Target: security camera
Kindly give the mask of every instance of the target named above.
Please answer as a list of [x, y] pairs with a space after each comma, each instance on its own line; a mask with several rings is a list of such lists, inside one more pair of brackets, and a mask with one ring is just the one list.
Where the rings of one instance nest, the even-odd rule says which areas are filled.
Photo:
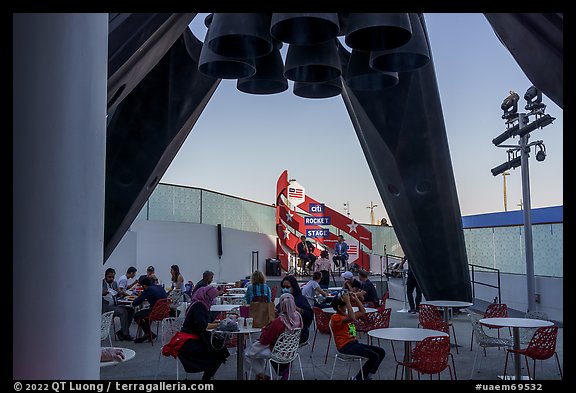
[[546, 157], [546, 151], [545, 146], [541, 141], [537, 141], [540, 142], [535, 145], [539, 148], [538, 152], [536, 153], [536, 157], [537, 161], [544, 161]]

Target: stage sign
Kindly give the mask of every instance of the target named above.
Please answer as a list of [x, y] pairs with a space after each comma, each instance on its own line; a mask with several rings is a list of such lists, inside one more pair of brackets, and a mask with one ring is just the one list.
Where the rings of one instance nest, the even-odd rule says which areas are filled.
[[331, 220], [329, 216], [323, 217], [306, 216], [304, 219], [305, 225], [331, 225]]
[[330, 236], [330, 232], [329, 229], [306, 229], [306, 237], [313, 238], [326, 238]]
[[310, 203], [309, 206], [309, 213], [313, 213], [311, 214], [318, 213], [323, 213], [325, 212], [325, 208], [324, 204], [320, 204]]

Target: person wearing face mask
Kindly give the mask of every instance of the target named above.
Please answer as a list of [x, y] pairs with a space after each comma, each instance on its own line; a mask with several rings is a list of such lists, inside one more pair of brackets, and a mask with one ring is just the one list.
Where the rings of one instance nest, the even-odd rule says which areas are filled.
[[[281, 282], [282, 293], [292, 293], [296, 307], [296, 311], [298, 311], [302, 317], [303, 323], [300, 339], [300, 343], [307, 342], [309, 335], [309, 328], [313, 320], [313, 311], [307, 299], [302, 293], [301, 289], [295, 277], [291, 275], [286, 275]], [[276, 307], [278, 314], [280, 311], [278, 304]]]

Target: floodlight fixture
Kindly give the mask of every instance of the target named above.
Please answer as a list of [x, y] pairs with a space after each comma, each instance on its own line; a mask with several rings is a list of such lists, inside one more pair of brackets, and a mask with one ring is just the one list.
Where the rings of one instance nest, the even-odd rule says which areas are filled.
[[539, 143], [536, 145], [539, 149], [538, 152], [536, 154], [536, 160], [542, 162], [540, 161], [544, 161], [546, 157], [546, 149], [544, 144], [543, 143]]
[[503, 119], [510, 120], [515, 118], [518, 116], [517, 111], [518, 108], [517, 105], [520, 98], [518, 94], [511, 90], [509, 96], [504, 99], [501, 105], [501, 109], [502, 109], [504, 113], [502, 116]]
[[524, 98], [527, 102], [525, 109], [532, 112], [541, 111], [543, 112], [546, 106], [542, 101], [542, 95], [541, 91], [536, 88], [535, 86], [531, 86], [525, 93]]
[[509, 169], [513, 169], [521, 165], [521, 156], [516, 156], [516, 157], [492, 169], [491, 170], [491, 171], [494, 177], [504, 172]]

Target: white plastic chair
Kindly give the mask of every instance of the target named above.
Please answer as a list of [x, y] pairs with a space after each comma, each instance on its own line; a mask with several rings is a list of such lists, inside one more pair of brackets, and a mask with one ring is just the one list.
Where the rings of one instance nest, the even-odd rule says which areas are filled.
[[336, 345], [335, 338], [332, 327], [332, 324], [330, 320], [329, 325], [331, 335], [331, 339], [334, 341], [334, 345], [336, 353], [335, 354], [335, 358], [330, 379], [332, 381], [336, 364], [338, 360], [345, 362], [349, 362], [350, 364], [347, 377], [348, 378], [350, 374], [350, 370], [353, 363], [357, 361], [359, 362], [361, 376], [364, 381], [364, 376], [362, 366], [362, 361], [368, 359], [361, 356], [341, 353], [338, 349]]
[[[160, 365], [160, 361], [162, 356], [162, 350], [164, 345], [168, 344], [176, 332], [180, 331], [184, 322], [185, 317], [167, 317], [162, 320], [161, 325], [161, 333], [160, 335], [162, 347], [161, 346], [160, 351], [158, 357], [158, 361], [156, 374], [155, 379], [157, 379], [159, 371]], [[176, 357], [176, 375], [177, 381], [179, 378], [179, 361]]]
[[[519, 330], [520, 344], [529, 344], [537, 328], [520, 328]], [[539, 311], [529, 311], [525, 314], [524, 318], [543, 320], [549, 321], [549, 317], [545, 312]]]
[[[495, 347], [500, 348], [513, 347], [513, 341], [510, 339], [494, 337], [487, 335], [479, 321], [484, 316], [472, 314], [468, 314], [472, 325], [474, 336], [479, 347], [482, 347], [484, 350], [484, 355], [486, 355], [485, 349], [488, 347]], [[478, 348], [476, 352], [472, 369], [470, 379], [473, 379], [479, 348]]]
[[297, 358], [300, 366], [302, 380], [304, 380], [303, 370], [301, 365], [300, 356], [298, 352], [301, 329], [296, 329], [292, 331], [285, 330], [278, 338], [272, 350], [272, 354], [268, 361], [271, 378], [273, 377], [272, 362], [273, 361], [279, 364], [290, 364], [288, 372], [288, 380], [290, 377], [291, 363]]
[[114, 310], [103, 313], [101, 316], [101, 341], [106, 339], [108, 338], [111, 347], [113, 347], [110, 333], [110, 329], [112, 324]]

